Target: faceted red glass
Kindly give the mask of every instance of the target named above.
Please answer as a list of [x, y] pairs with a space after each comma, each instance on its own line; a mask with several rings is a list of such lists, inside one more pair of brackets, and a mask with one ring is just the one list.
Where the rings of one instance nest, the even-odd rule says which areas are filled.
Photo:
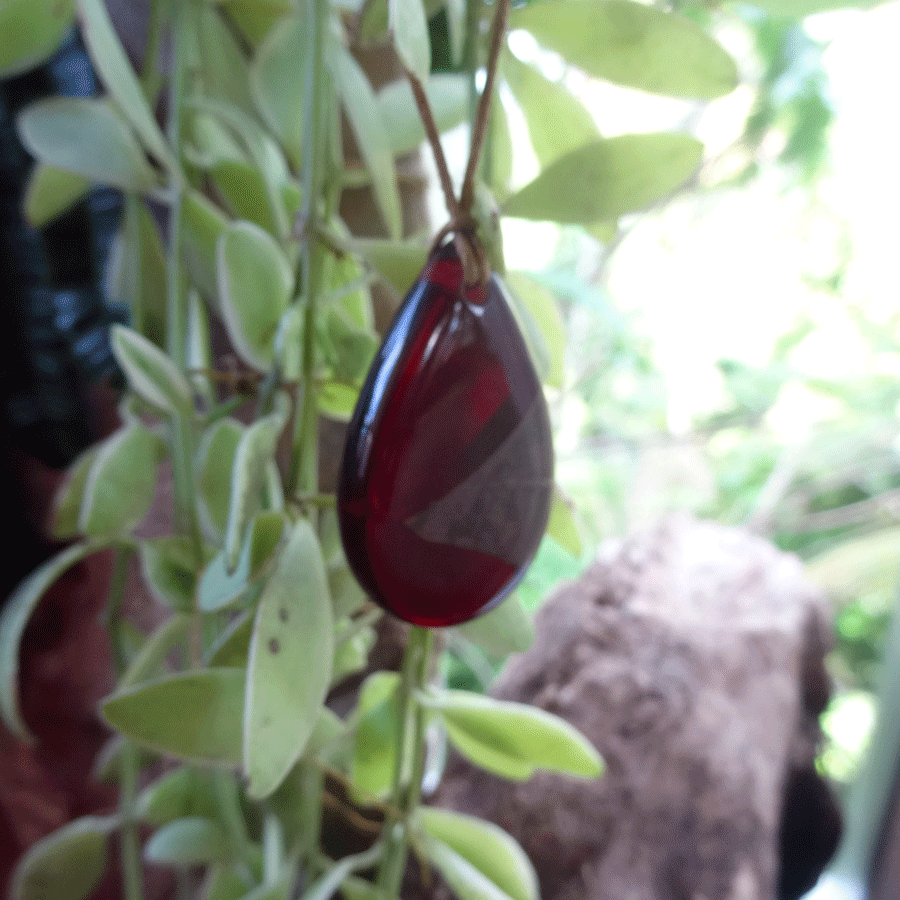
[[349, 427], [338, 484], [338, 515], [347, 561], [371, 599], [405, 621], [422, 626], [442, 627], [462, 623], [497, 605], [514, 587], [532, 559], [546, 527], [552, 491], [552, 442], [547, 408], [539, 381], [497, 275], [484, 286], [465, 288], [462, 264], [452, 241], [435, 251], [396, 315], [368, 375]]

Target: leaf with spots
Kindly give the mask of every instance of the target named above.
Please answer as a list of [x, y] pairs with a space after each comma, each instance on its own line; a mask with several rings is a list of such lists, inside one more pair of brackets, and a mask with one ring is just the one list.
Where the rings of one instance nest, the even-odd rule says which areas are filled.
[[325, 568], [319, 543], [310, 525], [302, 519], [297, 523], [273, 573], [260, 596], [250, 650], [244, 724], [244, 766], [249, 779], [248, 794], [255, 799], [268, 797], [279, 785], [302, 753], [315, 726], [330, 682], [334, 651], [333, 618]]

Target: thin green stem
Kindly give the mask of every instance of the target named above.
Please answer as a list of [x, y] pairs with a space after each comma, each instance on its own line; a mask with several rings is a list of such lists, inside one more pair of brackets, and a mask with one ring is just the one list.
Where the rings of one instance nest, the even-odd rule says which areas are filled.
[[299, 775], [301, 782], [300, 820], [301, 824], [300, 834], [302, 843], [300, 849], [302, 860], [307, 872], [311, 875], [315, 872], [319, 854], [324, 786], [324, 773], [309, 761], [304, 760], [299, 767]]
[[[188, 368], [188, 313], [187, 296], [182, 285], [181, 232], [183, 181], [178, 175], [172, 185], [173, 194], [169, 214], [169, 240], [166, 277], [167, 297], [167, 347], [169, 356], [180, 370]], [[203, 561], [203, 542], [196, 509], [192, 459], [194, 440], [192, 424], [183, 416], [177, 415], [172, 419], [175, 520], [181, 531], [190, 537], [198, 568]], [[185, 99], [190, 38], [193, 27], [192, 4], [172, 0], [170, 21], [173, 50], [173, 63], [170, 87], [170, 102], [167, 137], [180, 164], [182, 113]]]
[[234, 776], [231, 772], [216, 771], [213, 776], [217, 805], [221, 820], [225, 827], [235, 858], [247, 862], [250, 857], [250, 841], [240, 803], [237, 784]]
[[146, 311], [143, 303], [141, 254], [140, 209], [141, 199], [134, 192], [127, 192], [125, 196], [124, 230], [128, 238], [127, 245], [130, 251], [126, 265], [125, 279], [127, 294], [127, 298], [132, 326], [142, 334], [147, 335]]
[[[187, 324], [188, 320], [186, 295], [182, 288], [181, 269], [181, 229], [183, 182], [181, 178], [176, 176], [172, 185], [172, 198], [169, 210], [169, 241], [166, 278], [167, 298], [167, 347], [169, 356], [179, 368], [187, 368]], [[180, 165], [181, 123], [186, 87], [187, 56], [186, 52], [189, 3], [172, 0], [171, 9], [171, 31], [173, 62], [170, 89], [167, 135], [170, 145]]]
[[284, 833], [280, 821], [275, 813], [271, 810], [266, 810], [263, 821], [263, 833], [262, 837], [263, 855], [263, 877], [265, 885], [274, 885], [280, 879], [284, 856]]
[[204, 563], [202, 531], [195, 501], [196, 489], [193, 461], [196, 439], [193, 423], [189, 422], [185, 416], [175, 415], [172, 422], [173, 438], [173, 473], [176, 489], [179, 493], [178, 505], [184, 520], [183, 526], [189, 537], [198, 569]]
[[295, 418], [295, 430], [287, 488], [290, 495], [299, 488], [309, 493], [316, 493], [318, 486], [317, 451], [317, 393], [313, 379], [316, 362], [316, 329], [317, 303], [323, 275], [323, 249], [315, 236], [319, 227], [319, 207], [324, 191], [324, 153], [328, 143], [328, 121], [325, 115], [325, 101], [331, 96], [324, 61], [324, 45], [328, 34], [329, 5], [318, 0], [306, 0], [306, 32], [304, 80], [303, 164], [302, 179], [304, 206], [302, 215], [304, 238], [299, 261], [301, 290], [304, 305], [303, 368], [302, 390], [298, 396], [300, 407]]
[[468, 117], [470, 126], [473, 130], [478, 104], [477, 74], [479, 63], [479, 30], [480, 22], [479, 7], [482, 0], [466, 0], [466, 39], [464, 51], [464, 67], [468, 75], [469, 88], [468, 103]]
[[[119, 782], [119, 805], [121, 826], [119, 838], [123, 896], [124, 900], [141, 900], [143, 893], [143, 882], [140, 855], [140, 838], [135, 817], [135, 807], [139, 770], [136, 747], [126, 741], [123, 749]], [[116, 550], [109, 596], [106, 625], [111, 644], [117, 683], [128, 669], [129, 661], [123, 629], [123, 618], [129, 570], [133, 549], [124, 547]]]
[[108, 605], [106, 615], [106, 626], [111, 642], [114, 668], [117, 680], [121, 677], [128, 668], [129, 660], [122, 625], [126, 590], [129, 568], [133, 550], [129, 547], [121, 547], [116, 550], [110, 586]]
[[162, 45], [163, 27], [163, 21], [165, 17], [165, 3], [160, 0], [156, 0], [152, 4], [149, 18], [143, 70], [141, 74], [141, 83], [144, 93], [153, 108], [162, 86], [162, 78], [159, 68], [159, 61]]
[[408, 819], [419, 803], [425, 762], [425, 734], [426, 712], [417, 699], [417, 693], [425, 688], [429, 676], [434, 637], [431, 630], [413, 626], [410, 632], [401, 670], [397, 752], [394, 774], [391, 805], [397, 812], [385, 822], [386, 847], [378, 874], [377, 884], [385, 900], [394, 900], [399, 894], [406, 865], [408, 840], [407, 835]]

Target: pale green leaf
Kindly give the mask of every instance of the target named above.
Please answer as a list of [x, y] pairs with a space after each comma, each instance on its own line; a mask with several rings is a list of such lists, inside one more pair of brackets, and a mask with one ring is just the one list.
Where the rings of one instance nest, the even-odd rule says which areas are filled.
[[254, 619], [254, 610], [250, 609], [235, 617], [214, 642], [209, 650], [206, 661], [210, 667], [219, 667], [246, 668], [249, 652], [249, 646], [253, 631]]
[[88, 475], [100, 448], [95, 445], [82, 452], [69, 466], [65, 478], [56, 495], [51, 520], [51, 531], [54, 537], [61, 540], [72, 538], [78, 534], [78, 519], [83, 500], [84, 490]]
[[273, 558], [283, 539], [285, 522], [282, 514], [276, 511], [262, 511], [254, 517], [249, 527], [236, 564], [233, 569], [229, 569], [225, 551], [215, 556], [201, 575], [197, 591], [197, 607], [206, 612], [217, 611], [248, 597], [257, 584], [268, 572]]
[[609, 245], [614, 241], [618, 233], [618, 223], [615, 219], [610, 221], [600, 222], [585, 226], [585, 230], [597, 240], [600, 244]]
[[555, 484], [553, 498], [547, 530], [547, 534], [574, 556], [580, 556], [582, 549], [581, 538], [574, 514], [574, 504]]
[[6, 79], [27, 71], [45, 60], [59, 47], [70, 32], [74, 19], [73, 0], [4, 0], [0, 5], [0, 78]]
[[224, 864], [218, 864], [211, 867], [208, 871], [203, 887], [201, 896], [202, 900], [244, 900], [248, 890], [248, 874], [239, 874], [234, 867]]
[[184, 868], [197, 865], [205, 865], [223, 860], [227, 856], [228, 842], [221, 825], [211, 819], [199, 816], [189, 816], [169, 822], [157, 830], [148, 841], [144, 849], [144, 857], [147, 862], [177, 868]]
[[529, 649], [533, 642], [535, 634], [534, 625], [531, 617], [525, 609], [518, 595], [514, 594], [491, 611], [456, 627], [457, 631], [463, 636], [488, 652], [499, 655], [505, 655], [515, 652], [523, 652]]
[[[336, 636], [336, 643], [332, 673], [332, 687], [350, 675], [360, 671], [366, 667], [370, 653], [376, 641], [375, 631], [371, 628], [362, 628], [357, 630], [357, 625], [350, 623], [346, 623], [339, 627]], [[352, 634], [345, 634], [346, 631], [352, 631]]]
[[119, 735], [113, 735], [99, 750], [93, 762], [90, 774], [91, 780], [100, 784], [118, 787], [123, 777], [129, 777], [126, 772], [134, 771], [135, 765], [140, 769], [156, 761], [156, 758], [147, 752], [136, 747]]
[[221, 310], [233, 345], [245, 362], [262, 371], [269, 371], [273, 357], [273, 343], [281, 316], [287, 309], [293, 282], [291, 270], [278, 245], [266, 231], [250, 222], [240, 221], [232, 224], [218, 239], [217, 264]]
[[361, 688], [356, 713], [357, 718], [356, 737], [350, 773], [353, 784], [361, 792], [357, 798], [361, 803], [372, 797], [386, 797], [390, 789], [395, 765], [396, 751], [396, 736], [399, 719], [399, 703], [398, 698], [399, 676], [392, 672], [375, 672], [366, 679]]
[[514, 150], [508, 109], [502, 94], [496, 97], [492, 107], [490, 121], [491, 140], [490, 169], [490, 189], [497, 200], [501, 201], [509, 195], [512, 182]]
[[556, 221], [561, 223], [590, 224], [639, 210], [661, 199], [681, 185], [697, 169], [702, 157], [703, 145], [693, 137], [679, 133], [655, 133], [621, 136], [588, 144], [561, 156], [548, 165], [535, 179], [505, 201], [502, 206], [503, 214], [527, 219]]
[[426, 13], [422, 0], [388, 0], [388, 19], [393, 38], [394, 48], [403, 65], [422, 83], [426, 81], [430, 72], [431, 50]]
[[29, 106], [18, 115], [17, 126], [24, 145], [41, 162], [80, 176], [90, 181], [115, 186], [127, 191], [146, 192], [156, 185], [156, 177], [126, 122], [102, 100], [71, 97], [57, 97], [39, 101]]
[[259, 45], [282, 17], [295, 12], [295, 4], [289, 0], [221, 0], [222, 4], [227, 10], [229, 16], [252, 44]]
[[880, 0], [754, 0], [752, 5], [763, 10], [771, 16], [793, 22], [804, 18], [809, 15], [840, 9], [868, 9], [877, 5]]
[[249, 65], [244, 53], [235, 37], [233, 29], [223, 20], [222, 15], [216, 5], [209, 4], [199, 7], [197, 34], [197, 51], [202, 62], [195, 75], [205, 95], [213, 99], [229, 103], [249, 113], [253, 107], [249, 84]]
[[170, 152], [164, 136], [147, 101], [141, 86], [114, 29], [104, 0], [76, 0], [81, 26], [81, 33], [90, 52], [91, 60], [100, 80], [139, 134], [145, 146], [159, 162], [171, 171], [177, 171], [177, 166]]
[[371, 333], [374, 328], [374, 318], [370, 293], [368, 287], [373, 279], [354, 256], [348, 253], [341, 257], [335, 257], [331, 262], [329, 283], [330, 289], [327, 303], [349, 317], [350, 321]]
[[363, 4], [357, 24], [359, 37], [363, 43], [380, 42], [387, 35], [388, 23], [388, 0], [367, 0]]
[[[134, 267], [136, 271], [128, 273], [139, 282], [136, 286], [137, 296], [133, 289], [125, 295], [128, 299], [132, 310], [132, 328], [159, 347], [164, 348], [166, 344], [167, 318], [166, 307], [167, 287], [166, 257], [156, 222], [145, 202], [136, 203], [136, 222], [128, 224], [135, 232], [129, 236], [138, 244], [126, 265]], [[140, 319], [136, 317], [139, 309]]]
[[544, 710], [524, 704], [498, 700], [465, 691], [445, 690], [422, 699], [426, 705], [440, 713], [452, 743], [475, 764], [504, 777], [519, 780], [526, 779], [538, 768], [586, 777], [596, 777], [603, 772], [602, 760], [590, 742], [568, 722]]
[[194, 595], [197, 578], [197, 564], [192, 542], [186, 538], [172, 535], [141, 541], [139, 553], [143, 578], [153, 597], [161, 603], [173, 609], [183, 612], [191, 612], [194, 607]]
[[183, 152], [186, 159], [200, 169], [209, 170], [222, 161], [247, 163], [249, 155], [240, 142], [233, 134], [231, 129], [219, 121], [219, 118], [187, 103], [184, 121]]
[[542, 381], [550, 387], [561, 389], [564, 382], [565, 347], [566, 339], [565, 328], [555, 298], [547, 288], [524, 272], [507, 272], [506, 277], [511, 305]]
[[344, 900], [383, 900], [383, 894], [372, 882], [357, 876], [349, 875], [342, 884], [341, 891]]
[[210, 318], [209, 309], [197, 289], [189, 286], [185, 299], [186, 310], [185, 323], [185, 363], [192, 390], [199, 399], [201, 408], [210, 409], [215, 407], [217, 400], [217, 388], [211, 373], [215, 368], [211, 341]]
[[458, 900], [513, 900], [510, 896], [471, 863], [445, 843], [431, 838], [425, 838], [425, 850], [429, 859], [438, 870]]
[[225, 536], [225, 554], [228, 571], [233, 571], [237, 565], [244, 539], [253, 518], [259, 508], [260, 494], [265, 483], [268, 465], [274, 456], [279, 436], [285, 424], [286, 413], [279, 411], [259, 419], [243, 432], [236, 448], [231, 479], [231, 500]]
[[285, 207], [291, 200], [292, 184], [289, 168], [282, 149], [253, 116], [230, 104], [203, 98], [194, 98], [189, 104], [190, 108], [212, 115], [234, 135], [237, 141], [246, 151], [237, 162], [250, 161], [263, 178], [269, 210], [276, 224], [276, 231], [280, 239], [286, 240], [292, 224], [287, 217]]
[[283, 383], [288, 384], [299, 382], [303, 377], [303, 336], [305, 325], [303, 310], [299, 304], [292, 304], [280, 319], [275, 341], [275, 355]]
[[217, 308], [218, 296], [216, 249], [218, 240], [230, 223], [221, 210], [198, 191], [189, 188], [183, 195], [182, 201], [181, 242], [184, 262], [196, 285], [213, 305]]
[[334, 310], [327, 316], [326, 323], [329, 342], [329, 347], [325, 357], [336, 380], [352, 384], [361, 384], [380, 345], [380, 340], [374, 332], [361, 328], [350, 320], [342, 311]]
[[341, 47], [332, 56], [335, 79], [342, 102], [364, 162], [371, 176], [373, 194], [383, 221], [390, 236], [395, 239], [399, 238], [402, 230], [401, 208], [392, 146], [385, 127], [375, 95], [364, 72], [345, 48]]
[[191, 619], [187, 614], [175, 613], [163, 622], [154, 632], [150, 634], [132, 658], [125, 673], [119, 678], [118, 685], [119, 690], [132, 686], [157, 675], [164, 668], [166, 657], [176, 644], [186, 636]]
[[557, 52], [569, 63], [596, 77], [649, 92], [679, 97], [710, 99], [729, 93], [737, 86], [737, 69], [731, 56], [698, 25], [683, 16], [629, 0], [541, 0], [513, 10], [510, 16], [510, 28], [527, 30], [546, 48]]
[[26, 187], [23, 205], [23, 210], [26, 221], [35, 228], [40, 228], [52, 221], [75, 204], [85, 196], [90, 188], [90, 180], [79, 174], [40, 162], [31, 170]]
[[428, 256], [428, 247], [417, 243], [405, 241], [392, 241], [373, 238], [354, 238], [351, 243], [352, 250], [372, 265], [379, 273], [396, 291], [400, 297], [404, 297], [417, 279], [426, 263]]
[[[395, 155], [404, 154], [416, 149], [425, 139], [425, 133], [408, 80], [402, 79], [390, 83], [378, 91], [377, 98], [382, 118]], [[433, 74], [423, 84], [438, 130], [442, 132], [452, 129], [468, 119], [469, 83], [465, 75], [449, 74]]]
[[275, 790], [302, 753], [316, 723], [319, 710], [329, 686], [333, 656], [333, 619], [324, 565], [316, 535], [305, 520], [299, 520], [259, 600], [249, 658], [244, 737], [245, 770], [249, 779], [248, 794], [255, 798], [266, 797]]
[[290, 870], [286, 870], [278, 879], [271, 883], [264, 883], [259, 885], [248, 893], [243, 896], [242, 900], [291, 900], [293, 880]]
[[226, 417], [218, 420], [204, 432], [197, 449], [195, 465], [197, 490], [197, 510], [205, 530], [218, 541], [223, 537], [227, 526], [233, 464], [238, 445], [245, 428], [234, 419]]
[[806, 562], [806, 572], [813, 581], [834, 596], [841, 598], [858, 598], [871, 591], [880, 590], [894, 593], [898, 578], [897, 562], [900, 557], [900, 528], [883, 528], [865, 536], [846, 539], [824, 551], [817, 554]]
[[9, 889], [9, 900], [83, 900], [89, 896], [99, 882], [106, 866], [108, 837], [113, 825], [112, 819], [93, 816], [86, 816], [70, 822], [34, 843], [19, 860], [13, 873]]
[[246, 677], [242, 669], [217, 668], [200, 670], [164, 677], [117, 692], [102, 703], [101, 712], [109, 725], [139, 745], [192, 763], [231, 767], [240, 765], [241, 759], [243, 705]]
[[581, 101], [570, 92], [562, 83], [549, 80], [535, 67], [520, 61], [512, 53], [506, 52], [502, 58], [501, 71], [517, 103], [525, 116], [532, 145], [539, 162], [543, 167], [562, 154], [597, 139], [600, 135], [593, 117]]
[[142, 790], [135, 802], [135, 813], [143, 822], [157, 828], [179, 819], [196, 816], [214, 817], [218, 809], [215, 790], [210, 772], [189, 766], [180, 766], [159, 777]]
[[[279, 236], [280, 224], [273, 213], [269, 187], [258, 167], [249, 165], [241, 161], [222, 159], [210, 167], [209, 174], [217, 191], [237, 218], [247, 220], [264, 229], [273, 236]], [[301, 207], [301, 196], [299, 187], [293, 180], [281, 185], [281, 199], [285, 214], [290, 221], [294, 220]]]
[[379, 857], [378, 848], [373, 848], [361, 853], [345, 857], [336, 863], [324, 874], [314, 881], [299, 900], [330, 900], [344, 884], [346, 879], [354, 872], [367, 868], [378, 862]]
[[83, 496], [78, 521], [78, 533], [97, 538], [107, 538], [127, 533], [142, 521], [153, 500], [157, 479], [157, 467], [163, 456], [164, 445], [158, 436], [139, 425], [129, 424], [119, 429], [100, 446], [85, 480]]
[[368, 598], [346, 564], [329, 566], [328, 574], [330, 591], [335, 614], [338, 618], [356, 613]]
[[455, 66], [462, 64], [466, 38], [466, 0], [446, 0], [445, 5], [448, 31], [451, 50], [451, 58]]
[[336, 381], [326, 381], [321, 387], [317, 395], [318, 406], [319, 412], [335, 421], [348, 422], [355, 408], [359, 393], [358, 389]]
[[82, 544], [76, 544], [49, 559], [17, 586], [6, 600], [0, 614], [0, 714], [5, 725], [12, 734], [23, 741], [31, 741], [31, 736], [21, 714], [19, 690], [19, 653], [22, 636], [30, 618], [42, 597], [66, 570], [98, 548]]
[[168, 413], [191, 413], [193, 409], [192, 392], [187, 379], [167, 355], [149, 340], [124, 325], [113, 324], [110, 339], [113, 352], [127, 379], [131, 389], [144, 400], [158, 409]]
[[472, 816], [432, 807], [421, 807], [415, 813], [414, 822], [432, 838], [445, 844], [514, 900], [539, 900], [539, 889], [536, 874], [528, 857], [517, 841], [501, 828], [494, 824]]
[[256, 53], [250, 71], [250, 86], [256, 107], [265, 122], [279, 138], [294, 164], [299, 165], [302, 159], [302, 124], [304, 116], [303, 103], [304, 99], [302, 58], [306, 25], [303, 16], [296, 13], [281, 20], [271, 31]]

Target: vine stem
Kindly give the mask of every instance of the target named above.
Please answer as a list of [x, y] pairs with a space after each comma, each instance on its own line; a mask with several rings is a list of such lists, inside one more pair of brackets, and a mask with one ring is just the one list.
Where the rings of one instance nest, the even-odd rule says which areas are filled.
[[[141, 900], [143, 893], [143, 880], [140, 853], [140, 837], [136, 821], [135, 810], [139, 770], [137, 748], [126, 740], [123, 748], [121, 770], [119, 778], [119, 810], [121, 821], [119, 840], [123, 898], [127, 900]], [[125, 598], [129, 568], [133, 552], [131, 547], [121, 547], [116, 549], [106, 617], [106, 629], [110, 639], [115, 673], [117, 682], [121, 679], [128, 666], [126, 643], [122, 628]]]
[[385, 900], [393, 900], [398, 896], [406, 866], [408, 819], [419, 804], [425, 763], [425, 738], [426, 712], [416, 697], [427, 686], [434, 643], [433, 630], [413, 626], [410, 632], [402, 664], [398, 703], [398, 741], [394, 772], [391, 807], [396, 812], [386, 820], [386, 847], [378, 874], [377, 884]]
[[324, 260], [321, 246], [315, 237], [319, 223], [319, 203], [324, 193], [323, 147], [326, 143], [324, 109], [326, 96], [324, 46], [327, 36], [329, 6], [317, 0], [306, 0], [306, 29], [304, 83], [303, 126], [304, 144], [301, 176], [304, 202], [302, 213], [302, 246], [299, 263], [299, 285], [305, 306], [303, 344], [303, 380], [298, 397], [300, 408], [295, 418], [295, 428], [287, 488], [290, 495], [299, 489], [313, 495], [318, 489], [317, 460], [317, 405], [314, 379], [317, 297], [321, 287]]

